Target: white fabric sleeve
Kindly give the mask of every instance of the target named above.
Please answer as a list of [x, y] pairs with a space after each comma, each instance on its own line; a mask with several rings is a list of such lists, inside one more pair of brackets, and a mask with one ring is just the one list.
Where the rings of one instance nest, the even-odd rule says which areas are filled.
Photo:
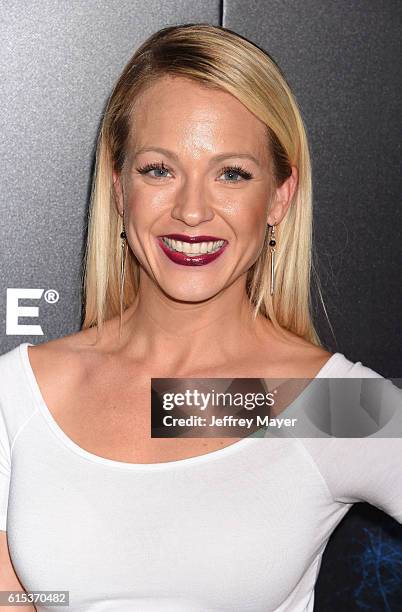
[[[384, 511], [402, 524], [402, 437], [371, 437], [357, 438], [298, 438], [313, 459], [335, 501], [348, 503], [367, 502]], [[402, 406], [402, 392], [388, 381], [383, 388], [384, 392], [384, 409], [392, 407], [394, 415], [382, 431], [391, 431], [401, 436]], [[346, 378], [383, 378], [381, 375], [357, 362], [347, 373]]]
[[11, 458], [9, 437], [4, 419], [2, 407], [0, 402], [0, 530], [6, 531], [6, 526], [9, 489], [11, 468]]
[[339, 502], [352, 503], [364, 501], [373, 505], [390, 515], [402, 524], [402, 438], [318, 438], [314, 439], [299, 439], [311, 455], [327, 486], [334, 500]]

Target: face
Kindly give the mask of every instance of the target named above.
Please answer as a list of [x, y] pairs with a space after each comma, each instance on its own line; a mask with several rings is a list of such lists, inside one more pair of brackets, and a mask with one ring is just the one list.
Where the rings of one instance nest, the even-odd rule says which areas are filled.
[[176, 300], [194, 302], [208, 300], [238, 280], [245, 280], [247, 271], [256, 260], [261, 250], [267, 223], [278, 222], [285, 213], [294, 186], [291, 181], [276, 191], [273, 185], [265, 125], [234, 97], [222, 90], [211, 90], [194, 81], [179, 77], [165, 76], [147, 89], [137, 101], [127, 153], [125, 169], [121, 176], [114, 174], [114, 182], [118, 200], [119, 213], [123, 214], [128, 241], [141, 266], [141, 283], [151, 280], [170, 297]]

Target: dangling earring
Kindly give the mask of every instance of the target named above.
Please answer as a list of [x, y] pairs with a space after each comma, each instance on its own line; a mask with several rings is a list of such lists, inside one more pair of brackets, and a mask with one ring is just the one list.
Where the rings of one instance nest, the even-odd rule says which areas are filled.
[[274, 293], [275, 268], [275, 248], [276, 244], [275, 233], [275, 225], [271, 225], [271, 236], [269, 241], [270, 253], [271, 280], [270, 287], [270, 295], [272, 296]]
[[125, 269], [125, 264], [127, 248], [127, 238], [124, 225], [124, 215], [123, 217], [123, 230], [120, 234], [121, 242], [121, 251], [120, 282], [120, 330], [119, 334], [121, 337], [122, 317], [123, 311], [124, 291]]

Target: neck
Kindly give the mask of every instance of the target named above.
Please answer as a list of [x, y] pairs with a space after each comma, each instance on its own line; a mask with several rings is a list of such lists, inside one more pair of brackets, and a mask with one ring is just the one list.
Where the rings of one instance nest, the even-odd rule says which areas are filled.
[[220, 293], [205, 301], [196, 303], [176, 301], [165, 295], [156, 285], [146, 278], [141, 280], [139, 291], [134, 304], [126, 312], [124, 316], [121, 347], [128, 356], [143, 363], [158, 366], [164, 364], [169, 371], [176, 372], [194, 371], [230, 363], [239, 358], [240, 351], [256, 339], [258, 330], [263, 324], [259, 316], [255, 321], [252, 315], [252, 307], [246, 293], [244, 275]]

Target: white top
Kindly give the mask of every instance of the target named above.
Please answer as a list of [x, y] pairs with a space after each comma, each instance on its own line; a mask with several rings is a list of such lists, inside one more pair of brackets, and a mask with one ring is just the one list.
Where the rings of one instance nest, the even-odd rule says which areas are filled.
[[[7, 531], [11, 560], [25, 590], [69, 590], [70, 611], [162, 612], [309, 612], [313, 611], [314, 587], [328, 538], [355, 501], [366, 501], [380, 508], [402, 523], [402, 438], [247, 438], [205, 455], [156, 464], [132, 464], [100, 457], [81, 448], [62, 431], [46, 406], [32, 371], [25, 342], [0, 357], [0, 528]], [[359, 377], [383, 377], [358, 362], [354, 364], [341, 353], [335, 353], [320, 371], [316, 378]], [[55, 607], [37, 604], [37, 611], [54, 611]]]

